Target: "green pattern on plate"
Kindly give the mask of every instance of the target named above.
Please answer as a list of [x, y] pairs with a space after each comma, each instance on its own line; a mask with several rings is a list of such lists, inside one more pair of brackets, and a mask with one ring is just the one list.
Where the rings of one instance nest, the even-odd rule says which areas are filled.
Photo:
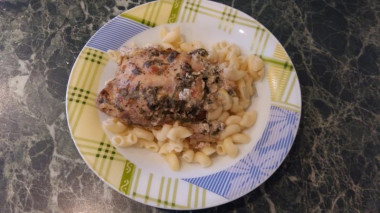
[[130, 195], [131, 185], [132, 187], [133, 178], [135, 170], [135, 165], [127, 160], [125, 163], [125, 165], [123, 173], [120, 184], [119, 190], [122, 192], [127, 195]]
[[173, 4], [173, 6], [171, 10], [170, 15], [168, 19], [168, 22], [166, 23], [173, 23], [177, 22], [177, 21], [180, 11], [183, 1], [184, 0], [175, 0]]

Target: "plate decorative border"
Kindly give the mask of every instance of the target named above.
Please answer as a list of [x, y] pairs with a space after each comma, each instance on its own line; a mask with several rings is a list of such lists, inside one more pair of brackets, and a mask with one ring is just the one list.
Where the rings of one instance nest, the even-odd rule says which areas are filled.
[[[66, 110], [70, 132], [80, 154], [91, 169], [104, 181], [116, 190], [135, 200], [155, 207], [171, 209], [195, 209], [206, 208], [222, 204], [238, 198], [248, 193], [260, 185], [272, 175], [284, 160], [292, 145], [299, 125], [301, 108], [301, 94], [297, 75], [290, 59], [283, 47], [273, 35], [263, 26], [251, 17], [231, 7], [205, 0], [161, 0], [142, 5], [129, 10], [111, 20], [95, 33], [80, 53], [73, 67], [70, 77], [66, 95]], [[254, 31], [249, 50], [263, 59], [266, 67], [266, 78], [268, 82], [271, 94], [271, 103], [269, 120], [262, 136], [255, 147], [236, 164], [222, 171], [206, 176], [194, 178], [173, 178], [151, 173], [143, 170], [121, 156], [111, 144], [102, 129], [95, 102], [98, 89], [98, 83], [105, 66], [109, 59], [105, 52], [109, 49], [117, 49], [128, 40], [137, 34], [152, 27], [170, 23], [192, 23], [205, 18], [217, 20], [219, 24], [216, 29], [229, 34], [237, 26], [248, 28]], [[268, 41], [277, 43], [269, 51], [267, 47]]]

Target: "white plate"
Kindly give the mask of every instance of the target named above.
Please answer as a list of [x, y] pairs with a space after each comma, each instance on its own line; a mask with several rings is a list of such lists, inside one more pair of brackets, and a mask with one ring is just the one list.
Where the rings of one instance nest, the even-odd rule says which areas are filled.
[[[73, 68], [68, 85], [66, 106], [70, 130], [74, 141], [82, 157], [93, 171], [114, 189], [137, 201], [156, 207], [172, 209], [195, 209], [206, 208], [222, 204], [238, 198], [253, 190], [271, 176], [283, 161], [291, 147], [297, 131], [300, 118], [301, 98], [298, 78], [291, 62], [283, 47], [269, 31], [254, 19], [243, 13], [230, 7], [210, 1], [199, 2], [187, 1], [160, 1], [145, 4], [127, 11], [111, 20], [92, 37], [81, 52]], [[202, 168], [194, 164], [183, 164], [181, 170], [177, 172], [171, 171], [160, 155], [138, 148], [114, 149], [101, 127], [101, 121], [107, 117], [95, 108], [96, 95], [103, 88], [106, 81], [113, 78], [116, 64], [109, 59], [105, 52], [110, 49], [116, 49], [126, 42], [133, 42], [140, 46], [150, 43], [160, 43], [159, 31], [161, 24], [170, 28], [174, 25], [179, 25], [183, 36], [188, 41], [198, 40], [207, 46], [222, 40], [238, 44], [244, 54], [252, 53], [264, 58], [266, 69], [265, 80], [255, 83], [258, 95], [254, 97], [251, 107], [258, 112], [258, 119], [254, 127], [246, 132], [253, 138], [249, 144], [239, 145], [240, 152], [238, 158], [214, 157], [212, 167]]]

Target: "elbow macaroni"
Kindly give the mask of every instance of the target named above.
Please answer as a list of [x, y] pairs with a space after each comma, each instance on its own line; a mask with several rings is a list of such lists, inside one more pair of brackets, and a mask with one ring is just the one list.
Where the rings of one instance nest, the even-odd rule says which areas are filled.
[[210, 111], [207, 113], [207, 120], [211, 121], [214, 120], [218, 119], [222, 113], [223, 111], [223, 107], [221, 106], [219, 106], [216, 110]]
[[242, 111], [243, 111], [243, 109], [241, 105], [240, 106], [239, 98], [237, 97], [233, 97], [233, 103], [232, 107], [230, 111], [236, 114]]
[[256, 111], [253, 111], [249, 112], [245, 112], [240, 123], [241, 126], [247, 128], [253, 126], [256, 121], [257, 117], [257, 115]]
[[167, 137], [172, 140], [175, 141], [189, 137], [192, 135], [192, 132], [188, 129], [186, 127], [178, 126], [170, 129], [167, 134]]
[[236, 115], [232, 115], [228, 117], [225, 122], [226, 125], [236, 124], [240, 124], [241, 118], [240, 116]]
[[156, 143], [153, 141], [149, 141], [142, 139], [141, 141], [143, 145], [143, 147], [153, 152], [158, 152], [160, 148], [157, 143]]
[[137, 137], [138, 138], [143, 139], [149, 141], [153, 141], [154, 139], [154, 135], [149, 131], [142, 128], [136, 127], [135, 128], [134, 127], [132, 131]]
[[211, 165], [212, 163], [212, 162], [209, 156], [202, 152], [196, 152], [194, 156], [194, 161], [198, 163], [203, 167], [207, 167]]
[[224, 147], [222, 143], [220, 143], [216, 145], [216, 153], [219, 155], [226, 155], [226, 152]]
[[224, 68], [225, 77], [229, 80], [233, 81], [237, 81], [243, 78], [246, 74], [244, 71], [239, 70], [229, 67], [225, 67], [227, 68]]
[[183, 142], [181, 141], [176, 142], [172, 141], [169, 141], [167, 147], [168, 151], [171, 152], [179, 153], [182, 152], [183, 148]]
[[127, 127], [115, 118], [110, 118], [112, 119], [109, 119], [104, 122], [103, 123], [103, 128], [108, 131], [112, 133], [117, 134], [121, 133], [127, 130]]
[[168, 153], [170, 154], [166, 154], [165, 157], [164, 157], [170, 168], [174, 171], [175, 171], [179, 170], [180, 166], [180, 162], [176, 154], [172, 153]]
[[225, 122], [228, 117], [229, 117], [229, 113], [226, 111], [224, 111], [220, 116], [218, 119], [218, 121]]
[[233, 142], [231, 138], [227, 138], [223, 140], [223, 145], [227, 155], [231, 157], [236, 157], [238, 153], [238, 148]]
[[163, 42], [166, 43], [170, 43], [177, 42], [181, 40], [180, 33], [180, 31], [179, 26], [177, 26], [173, 28], [173, 30], [167, 33], [165, 33], [165, 35], [162, 39]]
[[232, 134], [231, 138], [234, 143], [243, 144], [248, 143], [250, 141], [250, 137], [243, 133], [238, 133], [233, 135]]
[[241, 131], [241, 127], [239, 125], [235, 124], [230, 124], [232, 125], [227, 126], [224, 131], [220, 134], [220, 139], [224, 139], [230, 136], [231, 135], [235, 134]]
[[216, 150], [214, 150], [216, 149], [210, 146], [205, 146], [207, 147], [203, 147], [200, 151], [209, 156], [213, 154], [213, 152], [214, 154]]
[[166, 124], [164, 124], [162, 128], [159, 130], [152, 130], [152, 132], [155, 137], [158, 141], [165, 141], [167, 139], [167, 135], [169, 131], [172, 127], [172, 125]]
[[189, 149], [187, 150], [182, 153], [182, 157], [185, 161], [189, 163], [193, 162], [194, 156], [195, 154], [193, 150]]
[[231, 109], [232, 105], [232, 99], [230, 95], [229, 95], [225, 89], [220, 89], [218, 92], [218, 94], [222, 102], [223, 108], [223, 109], [227, 111]]

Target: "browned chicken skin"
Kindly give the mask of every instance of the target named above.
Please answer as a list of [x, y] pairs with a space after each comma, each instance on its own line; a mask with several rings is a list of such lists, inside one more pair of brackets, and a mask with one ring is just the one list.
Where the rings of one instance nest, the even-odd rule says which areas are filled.
[[221, 70], [215, 65], [209, 63], [206, 58], [208, 54], [206, 50], [202, 49], [198, 49], [188, 53], [180, 53], [171, 49], [163, 49], [159, 47], [149, 47], [147, 48], [139, 48], [126, 54], [123, 58], [115, 75], [115, 78], [108, 82], [104, 89], [99, 94], [97, 100], [97, 105], [100, 110], [110, 116], [117, 118], [122, 122], [128, 125], [135, 125], [145, 127], [159, 127], [166, 123], [172, 124], [177, 121], [193, 130], [193, 134], [190, 139], [199, 141], [210, 142], [216, 142], [220, 131], [224, 129], [224, 123], [216, 121], [210, 122], [206, 120], [207, 106], [217, 101], [217, 89], [223, 86], [223, 78], [221, 74]]

